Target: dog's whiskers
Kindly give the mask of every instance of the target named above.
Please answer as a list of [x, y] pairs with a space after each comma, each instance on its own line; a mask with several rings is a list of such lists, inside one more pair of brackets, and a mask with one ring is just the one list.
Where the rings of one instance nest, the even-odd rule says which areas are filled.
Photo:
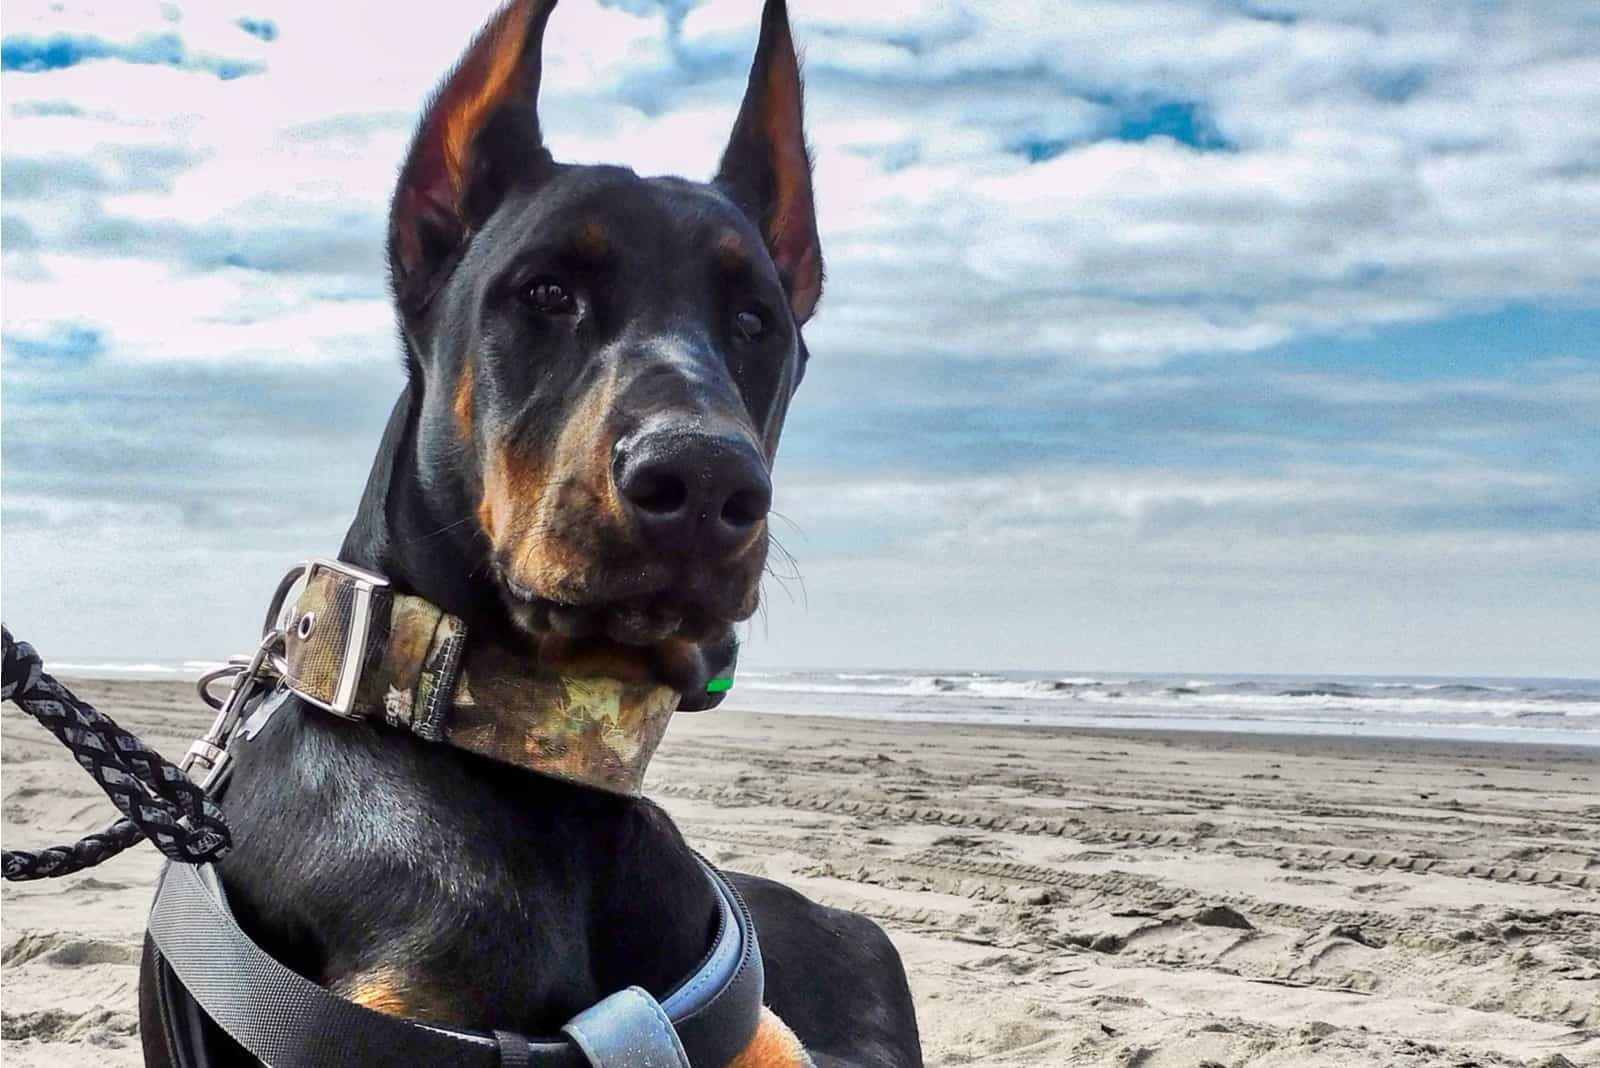
[[809, 540], [804, 530], [795, 520], [783, 513], [775, 509], [770, 509], [768, 513], [769, 517], [775, 517], [782, 520], [794, 533], [804, 539]]
[[414, 544], [429, 540], [470, 522], [476, 517], [470, 513], [431, 531], [408, 539], [407, 544]]

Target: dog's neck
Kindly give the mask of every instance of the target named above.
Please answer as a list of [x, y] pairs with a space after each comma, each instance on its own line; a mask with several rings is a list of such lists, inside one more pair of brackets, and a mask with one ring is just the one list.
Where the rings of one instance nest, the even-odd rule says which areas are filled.
[[[532, 959], [570, 959], [574, 939], [589, 946], [591, 979], [601, 985], [638, 983], [658, 994], [694, 969], [714, 928], [718, 905], [690, 850], [668, 818], [648, 801], [601, 795], [589, 789], [496, 764], [441, 746], [420, 765], [409, 755], [420, 742], [397, 729], [359, 735], [307, 707], [312, 734], [330, 733], [367, 752], [377, 774], [392, 781], [440, 775], [439, 783], [413, 783], [426, 795], [455, 780], [437, 803], [448, 806], [464, 788], [459, 776], [475, 777], [474, 789], [489, 791], [477, 803], [521, 809], [507, 814], [543, 845], [530, 854], [523, 848], [507, 865], [522, 871], [517, 893], [533, 900], [560, 900], [571, 893], [565, 883], [573, 864], [605, 874], [589, 908], [598, 914], [547, 917], [549, 930], [522, 930], [519, 938], [547, 943], [548, 957], [534, 952]], [[511, 641], [510, 624], [493, 611], [493, 589], [479, 579], [486, 563], [466, 487], [430, 481], [420, 469], [415, 444], [420, 400], [415, 382], [397, 399], [356, 515], [341, 549], [341, 559], [385, 575], [398, 589], [424, 597], [499, 641]], [[390, 766], [410, 769], [390, 774]], [[588, 932], [604, 932], [591, 941]]]
[[488, 580], [488, 549], [476, 523], [475, 506], [467, 488], [453, 475], [424, 475], [416, 447], [421, 398], [420, 372], [413, 368], [412, 377], [394, 405], [356, 514], [340, 550], [340, 559], [386, 576], [399, 591], [414, 594], [465, 620], [476, 636], [509, 645], [521, 644]]

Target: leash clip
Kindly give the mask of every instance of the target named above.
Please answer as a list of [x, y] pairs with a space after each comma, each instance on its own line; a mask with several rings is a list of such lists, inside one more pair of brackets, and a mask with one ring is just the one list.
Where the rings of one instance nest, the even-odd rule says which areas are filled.
[[[274, 678], [278, 673], [275, 666], [283, 639], [282, 631], [273, 630], [264, 635], [253, 655], [232, 657], [227, 665], [204, 675], [197, 683], [197, 692], [206, 704], [219, 711], [205, 735], [193, 742], [178, 767], [188, 775], [197, 767], [203, 774], [200, 787], [208, 792], [226, 777], [231, 760], [228, 746], [237, 730], [247, 704], [256, 694], [261, 684]], [[226, 696], [219, 698], [210, 693], [212, 684], [229, 676], [232, 682]]]

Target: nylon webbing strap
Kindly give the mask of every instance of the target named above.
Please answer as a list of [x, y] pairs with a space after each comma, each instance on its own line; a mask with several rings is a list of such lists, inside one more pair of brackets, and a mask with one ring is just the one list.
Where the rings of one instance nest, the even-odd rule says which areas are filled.
[[722, 901], [722, 915], [714, 944], [699, 968], [661, 1001], [694, 1065], [730, 1065], [747, 1046], [758, 1030], [764, 997], [764, 965], [753, 917], [745, 901], [723, 874], [701, 856], [696, 855]]
[[[336, 996], [283, 966], [247, 938], [229, 915], [211, 866], [168, 865], [147, 925], [158, 948], [207, 1015], [244, 1048], [273, 1068], [322, 1068], [327, 1065], [414, 1063], [453, 1068], [496, 1068], [501, 1062], [499, 1044], [490, 1036], [427, 1026], [380, 1013]], [[584, 1068], [583, 1056], [568, 1044], [530, 1043], [530, 1063], [545, 1068]]]

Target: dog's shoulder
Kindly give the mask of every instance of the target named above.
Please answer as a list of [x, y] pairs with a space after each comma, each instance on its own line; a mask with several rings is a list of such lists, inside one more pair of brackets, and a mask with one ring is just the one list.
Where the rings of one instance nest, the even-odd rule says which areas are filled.
[[[767, 1003], [788, 1027], [805, 1036], [806, 1048], [817, 1065], [871, 1065], [886, 1068], [920, 1068], [922, 1062], [913, 1002], [900, 955], [880, 925], [862, 915], [822, 905], [781, 883], [748, 874], [728, 873], [754, 916], [766, 972]], [[769, 1068], [765, 1062], [754, 1061], [749, 1068]]]

